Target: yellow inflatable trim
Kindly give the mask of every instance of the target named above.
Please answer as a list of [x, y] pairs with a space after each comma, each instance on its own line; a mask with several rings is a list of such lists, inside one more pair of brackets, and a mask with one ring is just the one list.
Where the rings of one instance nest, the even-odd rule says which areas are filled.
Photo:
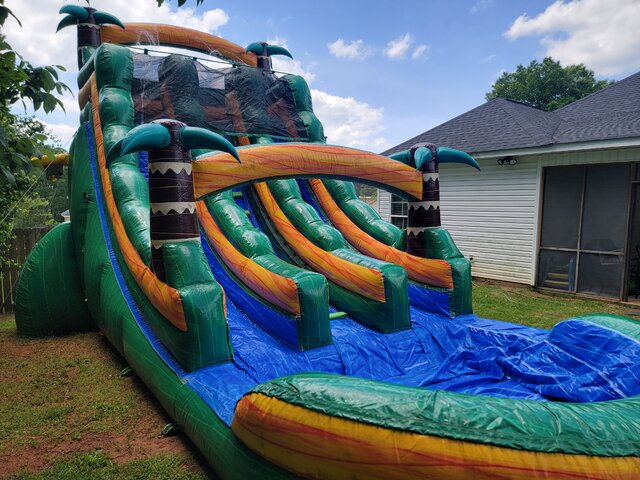
[[236, 407], [232, 428], [237, 437], [249, 448], [273, 463], [304, 477], [341, 480], [370, 479], [398, 480], [413, 479], [451, 480], [468, 480], [599, 479], [639, 479], [640, 457], [600, 457], [527, 451], [390, 429], [328, 415], [257, 393], [251, 393], [242, 398]]
[[356, 292], [368, 298], [381, 302], [385, 301], [384, 281], [381, 271], [355, 264], [340, 258], [322, 249], [309, 240], [293, 225], [279, 206], [265, 183], [259, 183], [254, 186], [261, 202], [274, 225], [290, 247], [312, 268], [337, 284], [351, 291]]

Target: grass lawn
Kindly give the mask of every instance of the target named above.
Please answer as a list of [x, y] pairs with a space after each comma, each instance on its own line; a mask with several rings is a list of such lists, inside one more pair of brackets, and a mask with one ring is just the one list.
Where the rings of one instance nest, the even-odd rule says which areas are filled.
[[[190, 442], [180, 434], [161, 438], [160, 432], [169, 419], [160, 406], [134, 374], [119, 377], [126, 364], [105, 339], [95, 332], [43, 339], [27, 339], [16, 336], [14, 317], [0, 315], [0, 446], [0, 478], [24, 479], [198, 479], [214, 478], [213, 473]], [[477, 315], [549, 329], [561, 319], [587, 313], [609, 313], [622, 314], [629, 311], [631, 307], [597, 301], [537, 293], [523, 287], [498, 285], [487, 282], [474, 282], [474, 307]]]
[[525, 286], [511, 285], [483, 280], [473, 282], [473, 299], [474, 313], [478, 316], [523, 324], [539, 328], [550, 329], [558, 322], [567, 318], [592, 313], [604, 313], [622, 315], [628, 314], [635, 309], [631, 306], [577, 297], [536, 292]]
[[35, 479], [197, 479], [215, 478], [192, 444], [181, 434], [161, 438], [160, 433], [170, 419], [135, 374], [118, 377], [127, 364], [102, 336], [95, 332], [40, 339], [30, 339], [17, 336], [14, 317], [0, 315], [0, 437], [0, 478]]

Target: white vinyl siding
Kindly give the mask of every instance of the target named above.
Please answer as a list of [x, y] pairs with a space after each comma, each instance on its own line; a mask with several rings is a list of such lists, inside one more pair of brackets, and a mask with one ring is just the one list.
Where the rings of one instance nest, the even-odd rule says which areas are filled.
[[382, 219], [388, 222], [390, 221], [390, 212], [391, 208], [390, 205], [391, 193], [387, 191], [383, 190], [378, 190], [377, 201], [377, 210], [380, 215]]
[[[474, 276], [534, 285], [537, 260], [538, 229], [542, 176], [543, 167], [580, 164], [589, 164], [640, 161], [640, 148], [557, 153], [517, 157], [517, 166], [498, 166], [495, 158], [480, 159], [481, 173], [464, 165], [444, 164], [440, 165], [441, 213], [443, 227], [449, 230], [458, 246], [466, 257], [472, 257], [472, 272]], [[383, 218], [389, 218], [389, 210], [384, 210], [380, 202], [380, 213]], [[379, 199], [390, 194], [380, 191]]]
[[472, 272], [474, 276], [530, 284], [534, 277], [534, 263], [537, 217], [538, 159], [519, 159], [516, 166], [498, 166], [495, 159], [480, 160], [482, 171], [478, 172], [465, 165], [444, 164], [440, 166], [440, 183], [442, 224], [451, 234], [457, 245], [466, 257], [472, 258]]

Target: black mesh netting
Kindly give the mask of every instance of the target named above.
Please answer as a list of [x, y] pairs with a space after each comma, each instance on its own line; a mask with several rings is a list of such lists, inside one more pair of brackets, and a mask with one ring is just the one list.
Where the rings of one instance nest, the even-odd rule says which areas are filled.
[[285, 79], [252, 67], [242, 66], [218, 69], [210, 68], [192, 58], [181, 55], [169, 55], [165, 57], [151, 56], [144, 54], [134, 54], [134, 72], [132, 86], [136, 125], [162, 118], [173, 118], [192, 126], [203, 127], [231, 136], [266, 136], [303, 140], [308, 140], [305, 127], [298, 114], [289, 82]]

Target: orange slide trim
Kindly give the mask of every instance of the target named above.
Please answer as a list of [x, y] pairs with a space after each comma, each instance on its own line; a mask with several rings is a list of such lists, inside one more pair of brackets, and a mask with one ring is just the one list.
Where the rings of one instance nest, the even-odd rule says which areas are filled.
[[257, 57], [252, 53], [246, 53], [245, 48], [219, 37], [192, 29], [171, 25], [147, 23], [127, 23], [124, 30], [116, 26], [101, 26], [101, 33], [102, 42], [108, 42], [117, 44], [130, 45], [134, 44], [175, 46], [193, 49], [204, 53], [217, 52], [222, 56], [236, 62], [243, 63], [253, 67], [257, 67]]
[[295, 315], [301, 315], [298, 293], [298, 287], [294, 280], [271, 272], [237, 250], [221, 230], [209, 212], [204, 201], [197, 201], [197, 211], [199, 220], [209, 242], [224, 262], [246, 285], [270, 302]]
[[316, 271], [322, 274], [335, 283], [351, 291], [380, 302], [385, 302], [384, 281], [382, 273], [377, 270], [361, 266], [340, 258], [318, 247], [298, 231], [281, 209], [265, 183], [256, 183], [255, 188], [261, 202], [278, 231], [293, 250], [309, 265]]
[[359, 228], [340, 208], [320, 179], [313, 179], [309, 182], [322, 208], [331, 222], [345, 237], [349, 243], [368, 256], [400, 265], [407, 271], [410, 279], [430, 285], [451, 289], [453, 288], [453, 282], [450, 264], [444, 260], [424, 258], [412, 255], [380, 242]]
[[282, 143], [259, 145], [237, 149], [242, 163], [238, 163], [230, 154], [219, 152], [200, 157], [192, 164], [196, 198], [240, 184], [266, 180], [275, 178], [325, 175], [358, 179], [371, 182], [403, 192], [415, 198], [421, 198], [423, 185], [422, 173], [397, 161], [372, 153], [345, 147], [317, 144]]
[[237, 404], [232, 424], [233, 433], [251, 450], [277, 465], [305, 478], [353, 479], [358, 478], [391, 480], [418, 479], [480, 480], [593, 479], [637, 479], [640, 460], [636, 457], [604, 457], [575, 454], [535, 452], [386, 428], [329, 415], [254, 392], [243, 397]]
[[111, 221], [118, 245], [123, 255], [126, 264], [136, 282], [155, 308], [177, 328], [183, 332], [187, 331], [186, 319], [179, 292], [165, 283], [160, 281], [157, 277], [142, 260], [138, 252], [129, 239], [114, 199], [104, 151], [104, 143], [98, 104], [98, 93], [97, 82], [94, 74], [91, 78], [93, 124], [98, 162], [104, 198]]

